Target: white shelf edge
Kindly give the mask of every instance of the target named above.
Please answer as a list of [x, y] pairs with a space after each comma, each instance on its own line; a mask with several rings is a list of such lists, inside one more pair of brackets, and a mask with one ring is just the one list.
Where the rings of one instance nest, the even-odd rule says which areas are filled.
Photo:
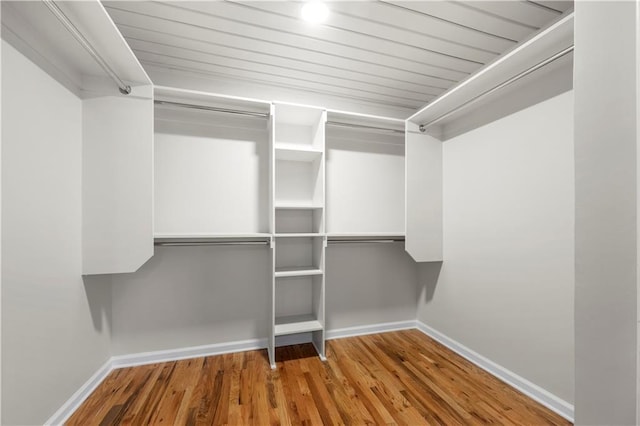
[[293, 238], [312, 237], [312, 238], [319, 237], [324, 237], [327, 235], [324, 233], [279, 233], [274, 235], [275, 238]]
[[311, 162], [316, 160], [324, 154], [322, 150], [316, 149], [305, 149], [289, 148], [275, 147], [275, 160], [284, 161], [294, 161]]
[[234, 96], [202, 91], [186, 89], [176, 87], [155, 85], [153, 90], [161, 93], [163, 92], [177, 95], [181, 95], [187, 98], [190, 96], [194, 97], [194, 96], [206, 98], [215, 98], [252, 103], [266, 104], [270, 106], [271, 102], [266, 100], [251, 98]]
[[277, 267], [274, 274], [276, 278], [293, 277], [311, 276], [322, 275], [323, 271], [319, 268], [314, 266], [305, 266], [303, 267], [281, 268]]
[[296, 316], [277, 317], [275, 326], [274, 328], [276, 336], [301, 333], [322, 330], [323, 328], [322, 324], [312, 315], [294, 315]]
[[200, 238], [204, 239], [225, 238], [223, 239], [242, 238], [269, 238], [273, 235], [269, 233], [250, 233], [228, 234], [201, 234], [197, 233], [191, 234], [175, 234], [154, 234], [154, 239], [196, 239]]
[[290, 151], [310, 153], [315, 153], [322, 154], [324, 150], [319, 149], [307, 144], [300, 144], [286, 143], [274, 142], [274, 148], [277, 152], [279, 150], [286, 151]]
[[279, 203], [281, 204], [277, 204], [273, 207], [277, 210], [315, 210], [322, 209], [325, 207], [321, 205], [298, 204], [292, 203]]
[[328, 233], [326, 234], [328, 238], [335, 237], [404, 237], [406, 236], [405, 232], [363, 232], [359, 233]]

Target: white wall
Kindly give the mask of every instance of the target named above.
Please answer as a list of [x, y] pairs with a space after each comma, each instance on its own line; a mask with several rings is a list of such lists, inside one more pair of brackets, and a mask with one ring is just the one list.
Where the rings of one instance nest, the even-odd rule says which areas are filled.
[[157, 108], [155, 127], [155, 234], [220, 234], [268, 232], [268, 173], [269, 167], [267, 121], [259, 118], [238, 118], [224, 114], [173, 108]]
[[[155, 256], [135, 273], [114, 276], [113, 291], [113, 351], [115, 355], [170, 349], [268, 337], [269, 327], [271, 280], [269, 249], [261, 246], [220, 246], [216, 247], [157, 247]], [[416, 305], [416, 266], [403, 249], [401, 244], [356, 245], [331, 246], [327, 250], [326, 314], [328, 330], [339, 328], [415, 319]]]
[[404, 146], [397, 136], [379, 135], [375, 133], [363, 131], [358, 132], [328, 127], [326, 143], [326, 199], [327, 211], [326, 228], [329, 233], [345, 233], [394, 232], [400, 234], [404, 234]]
[[576, 2], [574, 79], [575, 91], [576, 236], [575, 265], [576, 276], [575, 295], [576, 393], [575, 404], [577, 425], [619, 425], [636, 423], [637, 380], [638, 238], [638, 85], [638, 2], [618, 1]]
[[2, 424], [43, 424], [109, 357], [109, 336], [110, 288], [100, 277], [83, 283], [81, 275], [81, 160], [82, 102], [4, 41], [2, 45], [2, 257], [2, 390]]
[[443, 148], [444, 261], [436, 283], [438, 263], [421, 265], [421, 289], [418, 318], [426, 324], [570, 403], [574, 400], [574, 325], [573, 321], [574, 261], [574, 229], [573, 92], [568, 92], [445, 142]]

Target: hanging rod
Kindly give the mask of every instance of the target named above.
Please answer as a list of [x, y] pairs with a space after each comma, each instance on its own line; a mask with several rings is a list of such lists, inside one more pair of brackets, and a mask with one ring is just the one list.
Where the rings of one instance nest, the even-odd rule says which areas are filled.
[[41, 0], [71, 34], [94, 59], [103, 69], [116, 83], [118, 86], [120, 93], [127, 95], [131, 93], [131, 87], [124, 82], [98, 53], [88, 41], [62, 11], [56, 3], [52, 0]]
[[240, 245], [268, 245], [271, 243], [268, 241], [205, 241], [199, 242], [193, 241], [191, 242], [155, 242], [154, 245], [157, 246], [174, 246], [178, 247], [187, 246], [217, 246]]
[[353, 243], [386, 243], [405, 242], [405, 236], [392, 236], [388, 237], [380, 236], [365, 237], [355, 236], [351, 237], [341, 236], [339, 237], [329, 237], [328, 243], [346, 244]]
[[339, 122], [335, 121], [327, 121], [326, 124], [331, 126], [344, 127], [349, 127], [361, 129], [379, 131], [404, 134], [405, 130], [396, 129], [381, 127], [372, 126], [356, 124]]
[[513, 83], [564, 56], [570, 53], [574, 50], [574, 44], [568, 47], [527, 69], [492, 88], [483, 92], [471, 99], [449, 111], [430, 121], [419, 125], [419, 130], [423, 132], [432, 125], [448, 117], [464, 108], [497, 91]]
[[264, 118], [268, 118], [270, 114], [250, 111], [208, 106], [191, 104], [172, 101], [154, 100], [154, 103], [158, 105], [165, 105], [176, 106], [184, 108], [210, 111], [233, 114], [241, 115], [245, 115], [255, 117]]

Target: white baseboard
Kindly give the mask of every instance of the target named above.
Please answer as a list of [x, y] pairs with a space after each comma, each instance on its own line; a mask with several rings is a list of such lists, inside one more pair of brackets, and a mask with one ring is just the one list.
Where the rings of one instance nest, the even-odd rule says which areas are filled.
[[393, 331], [412, 329], [416, 328], [416, 320], [410, 320], [408, 321], [392, 322], [343, 328], [331, 330], [328, 330], [325, 337], [328, 340], [357, 336]]
[[111, 358], [112, 368], [117, 368], [130, 367], [155, 363], [174, 361], [193, 358], [262, 349], [267, 347], [267, 338], [261, 339], [251, 339], [242, 341], [228, 342], [215, 344], [164, 350], [115, 356]]
[[88, 397], [102, 382], [112, 370], [111, 359], [108, 359], [106, 363], [97, 370], [67, 401], [43, 424], [48, 425], [63, 425], [68, 419], [80, 406]]
[[[574, 409], [572, 405], [534, 384], [419, 321], [411, 320], [328, 330], [325, 337], [329, 340], [378, 333], [416, 328], [466, 359], [567, 419], [573, 422]], [[114, 369], [207, 356], [261, 349], [266, 348], [269, 341], [265, 338], [190, 347], [124, 355], [111, 357], [45, 424], [50, 425], [62, 425], [107, 376]], [[278, 345], [289, 345], [310, 341], [309, 336], [280, 336]]]
[[417, 327], [422, 332], [489, 373], [536, 401], [568, 420], [574, 422], [574, 406], [524, 378], [488, 359], [451, 338], [428, 326], [420, 321], [416, 321]]

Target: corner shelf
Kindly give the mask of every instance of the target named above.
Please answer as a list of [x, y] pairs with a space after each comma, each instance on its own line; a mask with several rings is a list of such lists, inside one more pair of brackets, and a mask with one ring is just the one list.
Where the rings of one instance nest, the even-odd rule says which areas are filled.
[[277, 336], [324, 330], [322, 324], [312, 315], [291, 315], [293, 316], [279, 317], [275, 318], [275, 326], [274, 328], [276, 337]]

